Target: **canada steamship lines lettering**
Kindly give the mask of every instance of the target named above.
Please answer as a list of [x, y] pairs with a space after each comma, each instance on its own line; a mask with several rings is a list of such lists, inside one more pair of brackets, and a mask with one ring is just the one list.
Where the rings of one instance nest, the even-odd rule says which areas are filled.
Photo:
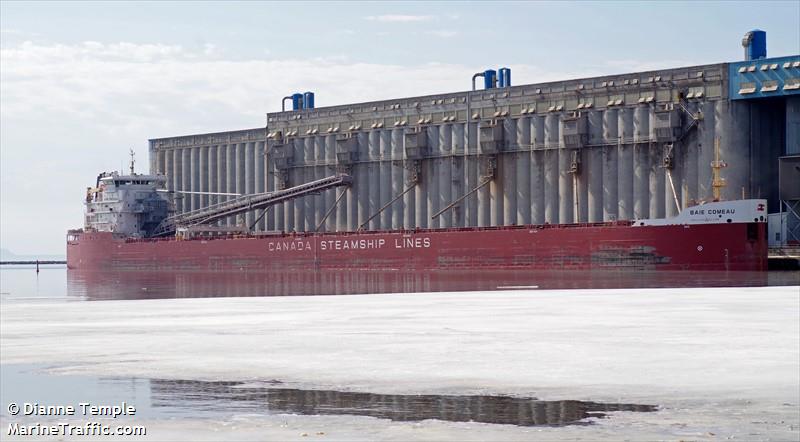
[[313, 249], [311, 241], [294, 241], [291, 240], [287, 241], [283, 241], [269, 242], [267, 247], [270, 252], [281, 251], [312, 251]]
[[[377, 238], [367, 239], [363, 238], [343, 239], [319, 239], [319, 249], [322, 251], [336, 251], [359, 250], [382, 249], [386, 247], [391, 247], [395, 249], [406, 249], [427, 248], [431, 248], [431, 241], [429, 237], [405, 237], [401, 238], [396, 238], [389, 242], [384, 238]], [[313, 251], [313, 244], [311, 240], [281, 240], [279, 241], [270, 241], [267, 246], [269, 252]]]
[[[320, 249], [324, 251], [331, 250], [356, 250], [381, 249], [388, 245], [386, 240], [382, 238], [376, 239], [356, 239], [334, 240], [320, 240]], [[403, 238], [397, 238], [391, 243], [395, 249], [412, 248], [429, 248], [431, 243], [429, 237], [420, 237], [414, 238], [407, 237]]]

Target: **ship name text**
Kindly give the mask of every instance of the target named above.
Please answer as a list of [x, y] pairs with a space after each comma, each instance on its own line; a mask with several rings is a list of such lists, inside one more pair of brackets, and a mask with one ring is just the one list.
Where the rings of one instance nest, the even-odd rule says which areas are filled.
[[[320, 240], [320, 250], [324, 251], [333, 250], [356, 250], [381, 249], [388, 245], [384, 238], [378, 238], [376, 239], [357, 239], [335, 240]], [[407, 238], [398, 238], [394, 239], [393, 244], [394, 248], [398, 249], [419, 248], [429, 248], [431, 244], [430, 238], [425, 237]]]
[[735, 214], [736, 209], [710, 209], [706, 211], [705, 209], [695, 209], [690, 211], [690, 215], [712, 215]]
[[[431, 239], [428, 237], [403, 237], [390, 240], [383, 238], [376, 238], [368, 239], [360, 238], [331, 240], [327, 239], [319, 239], [319, 250], [328, 251], [366, 250], [390, 248], [399, 249], [418, 249], [431, 247]], [[268, 252], [291, 252], [296, 251], [301, 252], [314, 250], [313, 242], [310, 240], [300, 240], [297, 239], [268, 242], [267, 246]]]
[[350, 250], [373, 249], [382, 248], [385, 244], [385, 239], [358, 239], [336, 240], [320, 240], [320, 249], [324, 251], [329, 250]]
[[277, 242], [270, 242], [267, 247], [270, 252], [279, 251], [303, 251], [307, 250], [309, 251], [313, 250], [311, 241], [279, 241]]

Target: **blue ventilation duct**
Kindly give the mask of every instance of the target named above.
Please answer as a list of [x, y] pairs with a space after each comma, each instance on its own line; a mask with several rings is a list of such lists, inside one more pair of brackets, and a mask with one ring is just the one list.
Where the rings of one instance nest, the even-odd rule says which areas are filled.
[[744, 56], [746, 61], [762, 59], [767, 57], [766, 38], [766, 32], [761, 30], [756, 29], [746, 33], [742, 40], [742, 44], [745, 52]]
[[303, 108], [303, 94], [299, 93], [295, 93], [291, 95], [292, 99], [292, 109], [293, 111], [302, 110]]
[[315, 96], [313, 92], [308, 91], [303, 94], [304, 108], [307, 109], [314, 109], [315, 106], [314, 99]]
[[502, 88], [511, 86], [511, 69], [504, 67], [499, 69], [499, 87]]
[[483, 75], [484, 79], [484, 85], [485, 89], [490, 89], [495, 87], [497, 82], [497, 74], [495, 70], [490, 69], [485, 71], [484, 71]]

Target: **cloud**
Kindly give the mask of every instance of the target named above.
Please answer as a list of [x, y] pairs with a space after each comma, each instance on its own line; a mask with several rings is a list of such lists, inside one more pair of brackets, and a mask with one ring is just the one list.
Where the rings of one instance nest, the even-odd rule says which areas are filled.
[[609, 70], [616, 73], [625, 72], [639, 72], [663, 69], [671, 68], [677, 66], [690, 66], [703, 64], [697, 60], [686, 59], [680, 60], [643, 60], [619, 59], [617, 60], [606, 60], [602, 65], [603, 70]]
[[[354, 62], [344, 55], [313, 59], [226, 59], [224, 49], [209, 45], [193, 49], [167, 44], [150, 44], [86, 42], [75, 44], [39, 44], [24, 42], [0, 48], [0, 146], [0, 243], [18, 253], [63, 253], [64, 231], [82, 225], [82, 194], [99, 171], [119, 169], [129, 147], [135, 148], [141, 169], [146, 169], [149, 138], [240, 129], [263, 126], [266, 112], [279, 111], [281, 98], [294, 91], [316, 91], [318, 105], [330, 105], [465, 89], [471, 70], [454, 64], [407, 66]], [[46, 192], [47, 204], [41, 204], [41, 192]]]
[[389, 15], [367, 16], [366, 15], [365, 19], [371, 21], [375, 21], [389, 23], [401, 23], [424, 22], [431, 21], [436, 17], [429, 15]]
[[[318, 106], [325, 106], [469, 90], [471, 75], [486, 66], [435, 63], [412, 65], [360, 63], [345, 55], [311, 59], [228, 59], [225, 50], [210, 44], [195, 49], [169, 44], [151, 44], [86, 42], [75, 44], [39, 44], [24, 42], [0, 47], [0, 146], [0, 202], [0, 243], [18, 253], [63, 253], [64, 231], [82, 225], [82, 193], [99, 171], [118, 169], [133, 146], [144, 169], [148, 155], [147, 139], [190, 134], [263, 127], [265, 113], [280, 110], [281, 98], [294, 91], [315, 91]], [[581, 67], [573, 73], [526, 65], [513, 65], [515, 84], [551, 81], [620, 72], [615, 66]], [[43, 190], [49, 204], [40, 204]]]
[[451, 38], [456, 36], [459, 35], [459, 31], [449, 30], [435, 30], [431, 31], [427, 31], [426, 34], [427, 34], [442, 38]]
[[[0, 56], [5, 60], [16, 65], [37, 66], [50, 65], [68, 60], [74, 61], [83, 60], [94, 62], [105, 61], [148, 62], [157, 61], [161, 59], [194, 58], [198, 55], [185, 51], [181, 45], [149, 44], [137, 44], [124, 42], [114, 43], [103, 43], [92, 41], [86, 41], [79, 44], [71, 45], [58, 44], [48, 45], [37, 44], [30, 41], [25, 41], [20, 44], [12, 46], [3, 46], [0, 50]], [[14, 71], [12, 65], [10, 70]]]
[[203, 54], [207, 56], [213, 56], [218, 54], [219, 50], [217, 46], [213, 44], [207, 43], [205, 43], [203, 49]]
[[14, 29], [7, 28], [5, 29], [0, 29], [0, 35], [4, 35], [9, 37], [13, 36], [26, 37], [37, 37], [41, 35], [41, 34], [33, 32], [25, 31]]

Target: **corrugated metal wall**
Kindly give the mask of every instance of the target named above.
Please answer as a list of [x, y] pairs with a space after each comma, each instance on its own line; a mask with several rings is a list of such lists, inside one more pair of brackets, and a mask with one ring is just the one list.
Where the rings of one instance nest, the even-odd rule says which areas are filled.
[[[353, 231], [361, 227], [371, 230], [591, 222], [671, 216], [688, 203], [710, 198], [715, 139], [719, 138], [722, 158], [726, 162], [724, 198], [767, 196], [759, 164], [767, 162], [773, 140], [762, 125], [753, 124], [755, 104], [731, 101], [725, 97], [725, 64], [561, 82], [280, 113], [268, 114], [268, 128], [213, 134], [151, 140], [151, 170], [169, 175], [169, 189], [207, 192], [254, 193], [296, 185], [345, 171], [353, 176], [353, 186], [283, 203], [270, 209], [256, 227], [260, 230], [309, 231]], [[223, 200], [225, 196], [190, 195], [179, 200], [178, 209], [184, 212]], [[424, 148], [421, 158], [408, 152], [410, 138]], [[437, 217], [438, 212], [488, 180], [486, 184]], [[250, 226], [261, 213], [248, 213], [243, 221]], [[372, 216], [409, 187], [409, 191], [376, 216]], [[355, 153], [344, 160], [336, 155], [349, 149]], [[275, 161], [282, 155], [288, 155], [292, 161]], [[331, 211], [339, 192], [346, 192]]]
[[[182, 191], [238, 194], [264, 192], [266, 185], [265, 155], [266, 133], [264, 129], [247, 130], [223, 133], [150, 140], [151, 171], [167, 175], [167, 189], [171, 191]], [[222, 195], [176, 194], [176, 211], [183, 212], [194, 210], [224, 201], [231, 197]], [[241, 220], [231, 219], [225, 220], [226, 225], [247, 222], [250, 226], [255, 219], [256, 213], [249, 213]], [[264, 230], [266, 223], [262, 219], [259, 230]]]

